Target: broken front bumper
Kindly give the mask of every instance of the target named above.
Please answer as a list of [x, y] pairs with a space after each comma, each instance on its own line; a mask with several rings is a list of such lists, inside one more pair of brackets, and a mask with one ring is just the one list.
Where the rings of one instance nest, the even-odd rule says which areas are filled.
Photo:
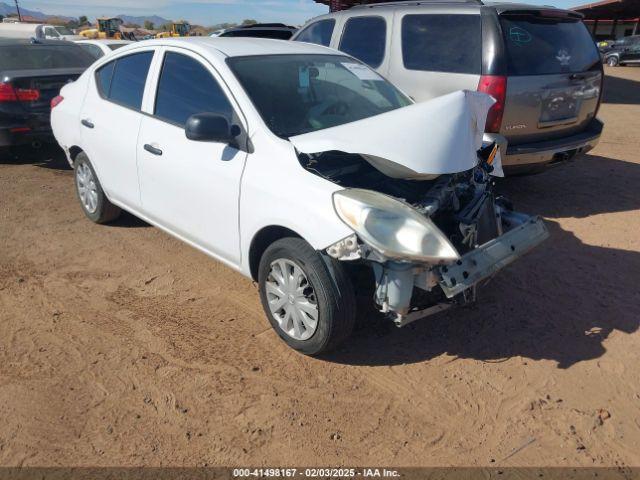
[[541, 217], [531, 217], [528, 221], [468, 253], [453, 265], [439, 267], [438, 272], [441, 278], [439, 283], [447, 298], [452, 298], [491, 276], [523, 255], [547, 239], [549, 235], [548, 231]]
[[[549, 233], [541, 217], [531, 217], [515, 212], [503, 212], [502, 220], [513, 227], [505, 233], [489, 241], [464, 255], [456, 263], [426, 269], [418, 266], [400, 268], [400, 264], [394, 268], [388, 265], [381, 278], [378, 288], [378, 303], [383, 306], [382, 311], [391, 315], [395, 324], [401, 327], [454, 306], [475, 301], [475, 287], [479, 284], [522, 256], [548, 238]], [[430, 292], [439, 286], [444, 294], [443, 300], [427, 308], [412, 308], [412, 289], [416, 287]]]

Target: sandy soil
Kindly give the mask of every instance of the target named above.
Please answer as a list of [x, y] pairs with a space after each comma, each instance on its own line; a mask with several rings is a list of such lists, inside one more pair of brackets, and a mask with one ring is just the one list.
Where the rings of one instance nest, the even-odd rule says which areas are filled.
[[502, 186], [521, 210], [546, 217], [553, 236], [545, 245], [502, 273], [483, 293], [476, 308], [445, 313], [400, 330], [374, 319], [358, 331], [346, 347], [324, 359], [306, 358], [291, 351], [272, 332], [262, 312], [255, 286], [243, 277], [129, 215], [110, 227], [96, 226], [85, 219], [74, 196], [71, 171], [62, 168], [62, 161], [42, 162], [36, 159], [3, 160], [0, 170], [0, 465], [50, 466], [163, 465], [423, 465], [577, 465], [640, 466], [640, 141], [640, 68], [619, 68], [609, 71], [606, 99], [600, 114], [607, 124], [601, 144], [590, 156], [536, 176], [509, 179]]

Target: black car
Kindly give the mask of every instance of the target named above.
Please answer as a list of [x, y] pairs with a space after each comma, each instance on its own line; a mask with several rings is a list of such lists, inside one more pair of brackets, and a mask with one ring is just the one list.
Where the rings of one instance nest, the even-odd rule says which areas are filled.
[[11, 39], [0, 39], [0, 150], [19, 145], [42, 143], [50, 143], [54, 141], [50, 125], [51, 100], [57, 96], [62, 86], [78, 78], [87, 67], [93, 63], [93, 57], [77, 45], [71, 42], [59, 41]]
[[279, 23], [264, 23], [262, 24], [245, 25], [231, 28], [225, 30], [217, 36], [222, 37], [254, 37], [276, 39], [285, 40], [289, 40], [298, 29], [295, 27]]
[[603, 62], [613, 67], [620, 65], [640, 63], [640, 36], [630, 36], [618, 41], [616, 41], [612, 48], [604, 53], [603, 58]]

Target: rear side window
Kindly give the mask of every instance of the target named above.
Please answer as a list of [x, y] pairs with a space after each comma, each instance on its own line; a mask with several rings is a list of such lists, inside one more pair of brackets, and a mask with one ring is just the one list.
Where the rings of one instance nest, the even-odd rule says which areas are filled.
[[335, 25], [335, 19], [325, 19], [312, 24], [305, 28], [295, 40], [297, 41], [317, 44], [325, 46], [329, 46], [331, 42], [331, 39]]
[[191, 115], [199, 113], [215, 113], [223, 115], [231, 122], [233, 110], [225, 94], [213, 76], [201, 63], [190, 57], [183, 55], [169, 52], [165, 56], [158, 87], [154, 113], [158, 117], [183, 127]]
[[96, 79], [99, 91], [103, 97], [113, 101], [124, 106], [138, 110], [141, 108], [145, 84], [150, 65], [153, 57], [154, 52], [141, 52], [143, 53], [134, 54], [120, 58], [100, 68], [96, 73]]
[[378, 68], [384, 59], [386, 40], [386, 21], [381, 17], [353, 17], [347, 20], [341, 40], [339, 48], [342, 51], [362, 61], [373, 68]]
[[538, 75], [579, 72], [588, 70], [599, 65], [600, 59], [596, 46], [586, 27], [581, 21], [543, 17], [532, 15], [501, 15], [500, 20], [507, 52], [508, 70], [509, 75]]
[[1, 46], [0, 50], [0, 66], [5, 70], [43, 69], [54, 68], [85, 68], [91, 65], [95, 60], [90, 54], [75, 44], [63, 45], [51, 45], [24, 44], [18, 45]]
[[100, 68], [96, 73], [96, 81], [99, 92], [103, 98], [108, 98], [111, 81], [116, 61], [113, 61]]
[[406, 15], [402, 21], [402, 52], [405, 69], [414, 70], [470, 74], [480, 74], [482, 62], [482, 44], [481, 15], [435, 14], [422, 14], [418, 15]]
[[89, 53], [95, 58], [98, 59], [105, 55], [104, 54], [101, 49], [97, 46], [92, 44], [80, 44], [78, 45]]

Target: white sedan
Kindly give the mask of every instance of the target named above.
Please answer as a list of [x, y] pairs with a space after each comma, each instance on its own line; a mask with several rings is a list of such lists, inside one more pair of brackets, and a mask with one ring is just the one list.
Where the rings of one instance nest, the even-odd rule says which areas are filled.
[[78, 40], [73, 42], [76, 43], [89, 53], [96, 59], [98, 59], [120, 48], [132, 43], [131, 41], [110, 39], [94, 39], [92, 40]]
[[491, 146], [480, 151], [485, 117], [494, 99], [475, 92], [458, 92], [418, 105], [364, 64], [337, 51], [316, 45], [272, 40], [197, 38], [151, 41], [127, 46], [97, 61], [77, 81], [64, 87], [52, 104], [52, 129], [75, 171], [75, 184], [81, 207], [88, 218], [97, 223], [113, 222], [123, 208], [257, 281], [264, 310], [274, 329], [290, 346], [306, 354], [318, 354], [338, 345], [351, 333], [355, 318], [355, 291], [368, 292], [378, 309], [399, 327], [453, 305], [474, 301], [476, 285], [545, 239], [547, 231], [540, 219], [513, 212], [507, 201], [494, 199], [490, 174], [499, 172], [499, 157]]

